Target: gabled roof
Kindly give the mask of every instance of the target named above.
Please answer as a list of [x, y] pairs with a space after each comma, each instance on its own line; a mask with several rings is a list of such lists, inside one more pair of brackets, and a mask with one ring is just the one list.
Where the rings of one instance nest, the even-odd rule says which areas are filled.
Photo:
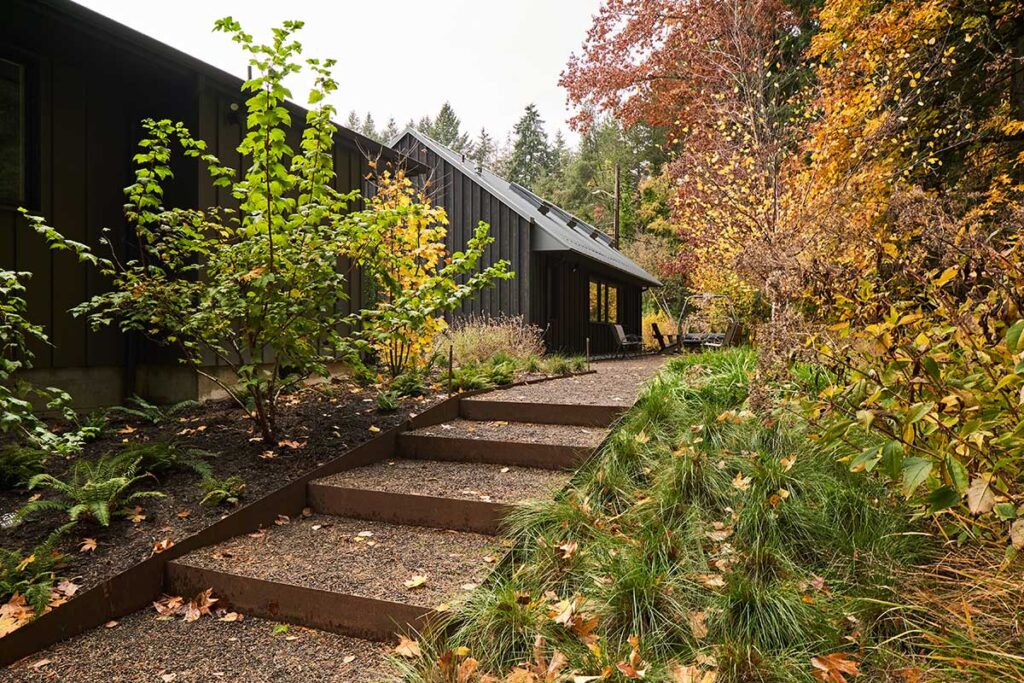
[[[201, 74], [233, 89], [240, 89], [243, 79], [179, 50], [71, 0], [26, 0], [26, 4], [38, 11], [46, 12], [59, 19], [64, 19], [73, 23], [76, 29], [94, 34], [101, 38], [118, 42]], [[425, 171], [423, 167], [393, 150], [389, 147], [332, 121], [336, 129], [336, 139], [355, 147], [358, 151], [368, 157], [380, 153], [388, 160], [401, 163], [414, 175]], [[290, 105], [304, 112], [307, 108], [297, 102], [288, 101]], [[386, 155], [396, 155], [392, 159]]]
[[526, 188], [502, 178], [484, 167], [479, 168], [472, 162], [421, 132], [411, 128], [405, 130], [389, 143], [393, 148], [408, 134], [457, 168], [526, 219], [532, 220], [541, 233], [541, 239], [535, 249], [545, 251], [569, 251], [588, 258], [640, 281], [646, 286], [661, 286], [661, 282], [647, 272], [612, 245], [612, 238], [602, 231], [545, 200]]

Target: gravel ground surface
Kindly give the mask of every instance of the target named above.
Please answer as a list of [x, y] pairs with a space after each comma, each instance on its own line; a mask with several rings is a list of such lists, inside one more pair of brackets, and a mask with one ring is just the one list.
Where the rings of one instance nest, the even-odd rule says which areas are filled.
[[556, 445], [597, 447], [609, 430], [596, 427], [582, 427], [566, 425], [495, 421], [476, 421], [457, 419], [449, 422], [410, 431], [409, 434], [454, 438]]
[[[161, 425], [153, 426], [136, 419], [123, 420], [112, 414], [106, 437], [88, 445], [85, 458], [116, 451], [126, 442], [176, 441], [184, 447], [198, 448], [216, 454], [209, 461], [217, 477], [241, 476], [246, 486], [244, 502], [252, 501], [376, 435], [373, 429], [385, 430], [436, 403], [438, 396], [404, 400], [398, 412], [384, 415], [375, 410], [376, 390], [362, 388], [343, 380], [300, 392], [285, 398], [280, 419], [282, 445], [272, 449], [251, 440], [253, 429], [243, 413], [229, 401], [215, 401], [191, 408]], [[107, 528], [85, 520], [63, 538], [59, 547], [67, 560], [58, 572], [81, 585], [80, 593], [152, 555], [154, 543], [166, 539], [177, 541], [214, 523], [234, 508], [199, 505], [205, 493], [196, 474], [184, 469], [144, 482], [140, 487], [160, 491], [165, 497], [140, 500], [140, 515], [133, 520], [118, 516]], [[0, 548], [26, 551], [67, 520], [65, 516], [48, 512], [11, 528], [0, 524]], [[24, 505], [33, 491], [0, 491], [0, 519]], [[94, 552], [82, 553], [78, 548], [84, 537], [94, 538], [98, 545]], [[48, 470], [60, 477], [69, 464], [65, 461], [51, 460]]]
[[595, 362], [591, 365], [595, 373], [565, 378], [503, 390], [465, 399], [469, 401], [475, 400], [562, 404], [629, 406], [633, 404], [642, 384], [656, 373], [666, 361], [666, 356], [646, 356], [634, 359]]
[[321, 479], [319, 483], [352, 488], [430, 496], [453, 499], [474, 500], [509, 504], [528, 499], [548, 497], [568, 481], [570, 473], [540, 469], [477, 463], [396, 459], [346, 471]]
[[[240, 536], [218, 545], [198, 550], [177, 561], [186, 564], [256, 578], [433, 608], [478, 585], [489, 573], [493, 560], [501, 553], [495, 549], [496, 539], [484, 535], [390, 524], [321, 515], [314, 515], [267, 529], [258, 537]], [[415, 577], [426, 577], [424, 584], [411, 588], [404, 585]]]
[[162, 621], [151, 608], [124, 618], [113, 628], [99, 627], [77, 638], [63, 642], [0, 671], [0, 682], [21, 683], [207, 683], [221, 681], [243, 683], [365, 683], [395, 680], [385, 659], [394, 645], [362, 640], [291, 626], [286, 633], [274, 634], [275, 622], [247, 616], [241, 621], [223, 622], [212, 616], [205, 616], [190, 624], [179, 619]]

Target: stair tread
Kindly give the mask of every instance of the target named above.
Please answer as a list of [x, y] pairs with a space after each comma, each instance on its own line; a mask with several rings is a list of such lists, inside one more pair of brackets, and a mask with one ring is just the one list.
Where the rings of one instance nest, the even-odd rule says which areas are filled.
[[608, 429], [597, 427], [582, 427], [571, 425], [494, 421], [476, 421], [459, 418], [452, 421], [405, 432], [406, 434], [450, 438], [578, 447], [596, 448], [608, 433]]
[[570, 474], [562, 471], [495, 464], [414, 459], [394, 459], [337, 473], [313, 483], [342, 487], [453, 499], [510, 504], [529, 499], [548, 497], [568, 481]]
[[[500, 551], [493, 536], [401, 525], [314, 514], [309, 517], [292, 520], [288, 525], [270, 527], [258, 535], [245, 535], [194, 551], [174, 561], [180, 564], [252, 578], [424, 607], [434, 607], [470, 590], [486, 577]], [[415, 576], [426, 576], [426, 582], [418, 588], [408, 588], [403, 584]]]

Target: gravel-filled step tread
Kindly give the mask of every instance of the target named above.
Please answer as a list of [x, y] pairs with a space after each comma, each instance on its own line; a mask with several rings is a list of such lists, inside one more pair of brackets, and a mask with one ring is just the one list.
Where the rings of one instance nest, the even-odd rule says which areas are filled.
[[496, 464], [409, 459], [393, 459], [342, 472], [317, 480], [315, 484], [410, 495], [511, 504], [530, 499], [547, 497], [564, 486], [570, 476], [568, 472]]
[[471, 590], [487, 576], [499, 551], [495, 547], [495, 539], [485, 535], [401, 525], [314, 514], [254, 534], [239, 536], [217, 545], [200, 549], [178, 559], [177, 563], [241, 576], [373, 599], [389, 601], [422, 607], [433, 608]]
[[584, 428], [569, 425], [513, 422], [499, 420], [491, 421], [476, 421], [459, 418], [451, 421], [406, 432], [407, 435], [436, 437], [546, 445], [595, 448], [599, 445], [609, 430], [599, 427]]

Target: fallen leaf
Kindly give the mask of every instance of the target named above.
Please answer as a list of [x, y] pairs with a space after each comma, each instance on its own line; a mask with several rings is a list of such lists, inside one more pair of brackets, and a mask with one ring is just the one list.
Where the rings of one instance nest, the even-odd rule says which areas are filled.
[[747, 491], [750, 487], [752, 481], [752, 477], [744, 477], [741, 471], [732, 481], [732, 486], [741, 491]]
[[502, 467], [500, 470], [501, 473], [508, 473], [510, 470], [510, 468], [508, 467]]
[[815, 675], [818, 680], [834, 683], [846, 683], [847, 679], [844, 674], [855, 676], [859, 675], [859, 669], [856, 660], [849, 659], [843, 651], [831, 654], [813, 657], [811, 661], [812, 665], [815, 669]]
[[783, 470], [786, 472], [790, 471], [795, 464], [796, 456], [795, 454], [791, 454], [788, 456], [780, 459], [780, 463], [783, 467]]
[[177, 517], [184, 519], [185, 518], [189, 517], [191, 513], [189, 510], [183, 510], [177, 513]]
[[228, 612], [219, 618], [219, 621], [226, 622], [237, 622], [242, 621], [244, 617], [240, 614], [236, 612]]
[[313, 515], [314, 511], [312, 507], [304, 507], [301, 513], [302, 517], [307, 518]]
[[419, 658], [422, 653], [418, 641], [409, 638], [403, 635], [399, 635], [399, 644], [395, 647], [394, 652], [399, 655], [406, 658]]
[[184, 620], [186, 622], [194, 622], [204, 615], [211, 615], [211, 606], [219, 600], [212, 597], [212, 588], [208, 588], [195, 596], [186, 606]]
[[66, 579], [59, 581], [56, 587], [56, 590], [69, 598], [73, 596], [77, 592], [80, 587], [80, 585]]
[[461, 586], [461, 589], [466, 591], [470, 591], [475, 590], [478, 586], [477, 584], [473, 583], [466, 583]]
[[154, 544], [153, 548], [154, 554], [161, 553], [173, 547], [174, 543], [169, 539], [166, 538]]
[[673, 671], [673, 683], [714, 683], [717, 678], [717, 671], [707, 671], [695, 665], [677, 666]]
[[45, 658], [37, 661], [30, 665], [30, 668], [34, 669], [38, 669], [51, 663], [52, 660]]
[[95, 538], [84, 538], [80, 546], [80, 552], [93, 552], [97, 547], [97, 542]]
[[344, 657], [342, 661], [343, 664], [348, 664], [352, 662], [356, 659], [355, 655], [349, 655], [345, 657]]
[[272, 450], [266, 450], [259, 454], [259, 458], [266, 460], [277, 458], [277, 454]]
[[562, 555], [562, 559], [570, 559], [576, 552], [578, 548], [578, 543], [575, 541], [570, 541], [558, 546], [558, 550], [559, 549], [563, 551]]
[[698, 640], [702, 640], [708, 636], [708, 630], [705, 611], [697, 611], [688, 613], [688, 621], [693, 637]]
[[111, 620], [109, 621], [108, 621], [104, 624], [105, 628], [110, 629], [115, 627], [119, 625], [119, 622], [116, 620]]
[[380, 428], [374, 425], [372, 425], [368, 428], [370, 432], [372, 432], [376, 433], [381, 431]]
[[286, 515], [279, 515], [275, 520], [275, 525], [282, 526], [290, 524], [290, 517]]
[[417, 575], [404, 582], [405, 587], [409, 589], [416, 589], [421, 587], [425, 585], [427, 581], [427, 576]]
[[299, 449], [303, 448], [306, 444], [306, 442], [301, 442], [294, 440], [282, 440], [278, 442], [278, 446], [283, 448], [286, 447], [293, 449]]
[[163, 683], [171, 683], [176, 680], [178, 674], [174, 673], [170, 673], [166, 674], [161, 674], [160, 678]]
[[143, 514], [142, 508], [136, 505], [129, 516], [130, 521], [134, 524], [137, 524], [145, 520], [146, 518], [145, 514]]

